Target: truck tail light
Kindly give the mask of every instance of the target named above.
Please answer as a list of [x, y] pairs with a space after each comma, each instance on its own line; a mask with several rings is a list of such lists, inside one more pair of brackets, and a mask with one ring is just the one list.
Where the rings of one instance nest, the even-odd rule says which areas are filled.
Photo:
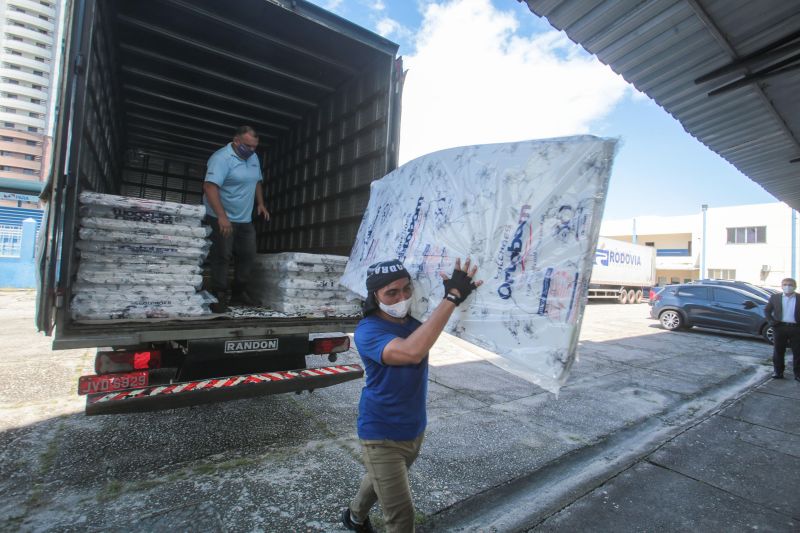
[[316, 354], [329, 354], [345, 352], [350, 349], [350, 338], [347, 336], [342, 336], [340, 337], [326, 337], [313, 339], [311, 342], [311, 353]]
[[162, 359], [160, 351], [103, 351], [97, 353], [95, 361], [95, 370], [97, 375], [161, 368]]

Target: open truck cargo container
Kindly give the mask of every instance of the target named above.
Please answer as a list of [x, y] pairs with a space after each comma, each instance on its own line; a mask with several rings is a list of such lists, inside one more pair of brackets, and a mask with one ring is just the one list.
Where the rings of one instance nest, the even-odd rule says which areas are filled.
[[[88, 398], [87, 412], [116, 412], [133, 405], [144, 410], [228, 398], [219, 391], [238, 387], [240, 396], [311, 389], [362, 376], [360, 366], [303, 375], [306, 353], [332, 353], [347, 348], [341, 343], [308, 339], [314, 334], [353, 331], [357, 318], [256, 318], [79, 324], [70, 317], [69, 306], [77, 264], [78, 194], [87, 191], [193, 204], [201, 203], [206, 161], [214, 151], [230, 141], [236, 126], [251, 124], [260, 135], [259, 149], [271, 222], [256, 222], [258, 253], [301, 252], [348, 255], [369, 199], [370, 183], [397, 167], [402, 67], [396, 44], [302, 0], [155, 0], [141, 3], [123, 0], [75, 0], [68, 4], [52, 171], [42, 197], [47, 201], [47, 219], [41, 249], [37, 327], [54, 338], [53, 348], [111, 347], [102, 357], [128, 361], [121, 366], [133, 377], [99, 384], [105, 391], [151, 389], [128, 399], [121, 391], [108, 408], [98, 404], [96, 389]], [[225, 354], [231, 340], [255, 341], [252, 345], [266, 349]], [[264, 377], [266, 372], [283, 372], [284, 379]], [[206, 395], [201, 392], [209, 380], [214, 381]], [[139, 379], [144, 370], [148, 387]], [[158, 359], [161, 370], [150, 368]], [[259, 386], [281, 382], [280, 387]]]

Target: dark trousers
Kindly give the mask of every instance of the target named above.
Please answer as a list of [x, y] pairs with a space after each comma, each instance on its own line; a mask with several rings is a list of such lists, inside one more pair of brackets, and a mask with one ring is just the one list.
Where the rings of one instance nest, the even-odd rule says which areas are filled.
[[216, 293], [223, 293], [227, 291], [229, 266], [232, 259], [236, 258], [233, 292], [241, 292], [247, 287], [256, 256], [256, 232], [252, 223], [232, 223], [233, 233], [224, 238], [221, 234], [217, 218], [207, 215], [206, 220], [212, 229], [211, 238], [212, 245], [210, 249], [209, 260], [211, 271], [211, 290]]
[[783, 374], [785, 367], [785, 354], [787, 346], [791, 347], [793, 354], [793, 367], [794, 375], [800, 377], [800, 326], [790, 326], [779, 323], [774, 326], [774, 340], [773, 363], [774, 372], [778, 374]]

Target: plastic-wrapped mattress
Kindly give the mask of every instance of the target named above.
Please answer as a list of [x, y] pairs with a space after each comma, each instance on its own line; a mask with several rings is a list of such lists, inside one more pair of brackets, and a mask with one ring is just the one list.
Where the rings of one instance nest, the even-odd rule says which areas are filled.
[[206, 293], [198, 291], [202, 283], [202, 262], [208, 253], [210, 228], [201, 225], [205, 211], [202, 206], [197, 206], [84, 192], [80, 195], [81, 213], [78, 248], [80, 254], [71, 304], [72, 317], [79, 321], [160, 319], [201, 317], [211, 314], [209, 304], [217, 301]]
[[347, 289], [339, 284], [339, 279], [343, 273], [347, 262], [347, 257], [322, 254], [294, 253], [280, 253], [259, 255], [251, 277], [250, 296], [259, 301], [264, 307], [290, 315], [313, 316], [352, 316], [360, 313], [360, 303], [352, 301], [352, 296]]
[[412, 316], [425, 320], [445, 294], [439, 272], [451, 273], [456, 258], [471, 257], [480, 267], [476, 277], [485, 282], [453, 315], [445, 331], [501, 356], [493, 361], [553, 392], [563, 384], [573, 363], [611, 167], [617, 141], [589, 136], [455, 148], [415, 159], [372, 184], [370, 200], [341, 283], [364, 299], [366, 269], [372, 263], [399, 257], [414, 278]]

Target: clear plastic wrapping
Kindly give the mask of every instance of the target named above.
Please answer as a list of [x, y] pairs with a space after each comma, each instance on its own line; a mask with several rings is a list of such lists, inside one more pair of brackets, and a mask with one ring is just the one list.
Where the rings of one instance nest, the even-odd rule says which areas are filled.
[[211, 228], [207, 226], [193, 226], [176, 224], [172, 225], [157, 223], [121, 220], [91, 216], [81, 218], [80, 223], [82, 227], [87, 228], [111, 231], [134, 232], [143, 235], [171, 235], [185, 237], [190, 237], [204, 239], [211, 234]]
[[205, 213], [204, 207], [83, 192], [80, 196], [82, 220], [77, 245], [80, 255], [70, 308], [74, 319], [88, 321], [193, 318], [211, 314], [209, 305], [216, 301], [210, 294], [196, 291], [202, 286], [202, 262], [208, 253], [210, 228], [201, 226], [201, 220]]
[[451, 274], [456, 258], [471, 257], [479, 267], [476, 278], [485, 282], [453, 315], [445, 331], [501, 356], [493, 361], [555, 393], [565, 381], [574, 358], [611, 167], [617, 140], [587, 136], [465, 147], [441, 151], [413, 160], [372, 184], [370, 199], [341, 283], [360, 297], [366, 297], [366, 267], [378, 261], [400, 258], [414, 279], [412, 315], [424, 321], [440, 302], [445, 292], [439, 273]]
[[353, 315], [360, 312], [360, 304], [348, 301], [349, 291], [338, 283], [339, 278], [344, 271], [347, 261], [347, 257], [321, 254], [296, 253], [262, 254], [258, 259], [254, 268], [249, 294], [266, 307], [288, 314], [308, 316]]
[[167, 234], [162, 235], [135, 231], [110, 231], [98, 229], [84, 228], [79, 229], [79, 236], [82, 240], [94, 242], [108, 242], [120, 244], [140, 244], [173, 246], [191, 249], [196, 248], [200, 250], [207, 250], [210, 246], [210, 241], [205, 238], [186, 237]]
[[200, 220], [205, 216], [206, 212], [204, 205], [193, 205], [171, 202], [104, 194], [92, 192], [82, 192], [79, 197], [80, 203], [84, 205], [109, 207], [127, 210], [136, 210], [142, 212], [160, 213], [173, 216], [178, 216], [188, 218], [194, 218]]

